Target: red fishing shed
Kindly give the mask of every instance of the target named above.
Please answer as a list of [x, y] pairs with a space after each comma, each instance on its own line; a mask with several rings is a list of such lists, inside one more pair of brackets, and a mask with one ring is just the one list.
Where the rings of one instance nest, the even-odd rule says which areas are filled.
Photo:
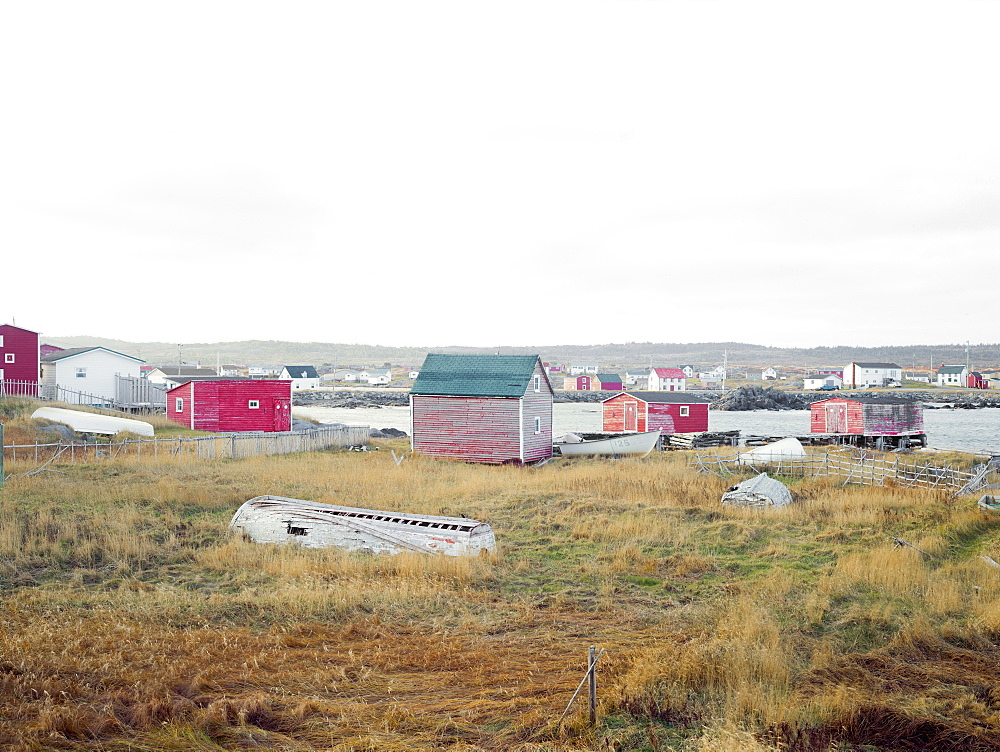
[[191, 429], [221, 432], [258, 431], [267, 432], [291, 431], [291, 380], [261, 380], [226, 378], [189, 379], [167, 391], [167, 418]]
[[40, 368], [39, 334], [36, 332], [4, 323], [0, 328], [0, 394], [37, 396]]
[[679, 433], [694, 433], [707, 431], [709, 403], [705, 399], [686, 392], [646, 392], [620, 393], [603, 401], [603, 431], [608, 432], [642, 432], [659, 430], [668, 435]]
[[901, 436], [916, 435], [924, 433], [923, 406], [919, 403], [897, 398], [835, 397], [811, 403], [811, 433], [834, 434], [849, 434], [867, 436]]
[[411, 390], [411, 446], [414, 451], [433, 456], [492, 464], [512, 462], [526, 463], [549, 458], [552, 452], [552, 420], [553, 392], [538, 355], [466, 355], [429, 353]]

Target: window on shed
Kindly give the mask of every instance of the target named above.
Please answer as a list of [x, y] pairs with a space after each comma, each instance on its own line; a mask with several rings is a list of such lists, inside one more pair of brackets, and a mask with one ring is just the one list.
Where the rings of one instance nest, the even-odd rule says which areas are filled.
[[259, 400], [248, 400], [248, 408], [251, 409], [259, 409]]
[[681, 417], [688, 417], [690, 412], [690, 407], [688, 406], [681, 406], [680, 409], [679, 413]]
[[184, 406], [184, 398], [175, 398], [175, 412], [183, 412]]
[[0, 347], [4, 347], [3, 346], [4, 335], [0, 335]]
[[86, 367], [77, 367], [76, 370], [76, 378], [86, 378]]
[[534, 419], [534, 434], [541, 434], [541, 418], [537, 416]]
[[535, 375], [533, 379], [533, 387], [535, 392], [540, 392], [540, 375]]
[[4, 362], [8, 364], [15, 363], [15, 353], [6, 353], [4, 356]]

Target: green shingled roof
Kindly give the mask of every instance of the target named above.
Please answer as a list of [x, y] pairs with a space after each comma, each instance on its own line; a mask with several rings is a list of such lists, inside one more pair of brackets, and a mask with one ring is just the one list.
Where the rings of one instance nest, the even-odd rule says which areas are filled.
[[480, 355], [428, 354], [410, 392], [414, 395], [437, 395], [499, 397], [522, 397], [525, 393], [539, 359], [539, 355]]

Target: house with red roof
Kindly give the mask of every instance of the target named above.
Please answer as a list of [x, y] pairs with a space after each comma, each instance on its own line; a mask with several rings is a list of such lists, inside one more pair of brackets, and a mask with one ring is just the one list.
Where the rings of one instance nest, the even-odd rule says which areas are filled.
[[653, 368], [648, 378], [647, 387], [647, 391], [686, 391], [686, 377], [684, 371], [679, 368]]

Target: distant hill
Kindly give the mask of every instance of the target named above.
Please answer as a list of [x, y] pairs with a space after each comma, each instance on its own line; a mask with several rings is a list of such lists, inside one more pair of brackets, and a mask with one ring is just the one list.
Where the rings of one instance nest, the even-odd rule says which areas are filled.
[[[390, 347], [378, 345], [250, 340], [237, 342], [197, 343], [131, 342], [92, 336], [46, 337], [44, 342], [62, 347], [101, 346], [139, 357], [154, 365], [200, 362], [213, 367], [218, 359], [221, 363], [273, 365], [288, 364], [380, 366], [384, 364], [419, 366], [428, 352], [465, 353], [541, 354], [543, 360], [557, 362], [587, 361], [615, 367], [690, 364], [697, 366], [721, 364], [726, 353], [732, 367], [775, 366], [841, 366], [853, 361], [895, 362], [905, 369], [936, 367], [943, 363], [966, 363], [965, 345], [919, 345], [870, 348], [854, 347], [779, 348], [743, 343], [634, 343], [587, 345], [554, 345], [486, 347]], [[973, 367], [984, 369], [1000, 365], [1000, 344], [979, 344], [971, 347]]]

